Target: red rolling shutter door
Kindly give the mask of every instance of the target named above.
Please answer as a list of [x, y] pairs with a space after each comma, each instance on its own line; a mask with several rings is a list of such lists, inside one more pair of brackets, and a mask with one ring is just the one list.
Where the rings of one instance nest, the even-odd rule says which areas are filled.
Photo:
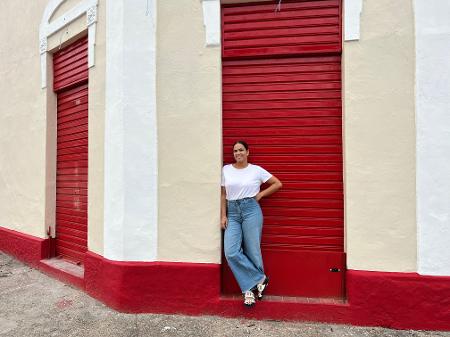
[[[273, 12], [278, 1], [268, 4], [248, 4], [222, 7], [223, 37], [223, 126], [224, 163], [233, 162], [231, 151], [232, 144], [239, 139], [247, 140], [251, 147], [251, 162], [261, 165], [283, 181], [283, 190], [261, 202], [265, 218], [263, 230], [262, 247], [266, 271], [272, 278], [268, 291], [274, 295], [301, 296], [322, 296], [343, 297], [343, 271], [345, 267], [345, 257], [343, 243], [342, 117], [341, 102], [340, 12], [340, 1], [282, 1], [281, 12]], [[223, 292], [235, 292], [237, 288], [229, 270], [226, 266], [223, 271]]]
[[54, 54], [54, 88], [57, 93], [57, 162], [56, 201], [56, 254], [67, 259], [77, 263], [83, 263], [85, 253], [87, 249], [87, 203], [88, 194], [87, 190], [88, 164], [88, 92], [87, 39], [84, 38]]

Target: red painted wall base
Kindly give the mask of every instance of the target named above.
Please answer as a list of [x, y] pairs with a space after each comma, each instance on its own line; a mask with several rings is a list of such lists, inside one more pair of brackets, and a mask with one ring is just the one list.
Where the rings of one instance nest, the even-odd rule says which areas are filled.
[[[263, 300], [250, 310], [244, 307], [241, 299], [225, 298], [220, 296], [220, 264], [149, 262], [124, 262], [112, 261], [88, 251], [85, 262], [84, 280], [76, 284], [89, 294], [117, 310], [125, 312], [180, 313], [194, 315], [204, 314], [261, 319], [273, 319], [315, 321], [372, 326], [381, 326], [399, 329], [450, 330], [450, 277], [439, 277], [423, 276], [413, 273], [396, 273], [372, 272], [351, 270], [346, 273], [348, 302], [343, 303], [321, 300], [311, 303], [304, 300]], [[0, 227], [0, 249], [37, 268], [42, 268], [43, 264], [38, 261], [48, 256], [48, 241], [6, 229]], [[52, 275], [68, 282], [69, 280], [52, 273]]]
[[148, 312], [171, 313], [201, 314], [217, 302], [220, 291], [220, 265], [214, 264], [150, 262], [121, 262], [109, 260], [88, 251], [85, 261], [85, 289], [92, 296], [106, 303], [117, 310], [128, 312]]
[[450, 330], [450, 277], [422, 276], [415, 273], [394, 273], [359, 271], [349, 270], [347, 274], [348, 301], [351, 307], [352, 323], [362, 325], [382, 326], [399, 329], [445, 330]]
[[44, 239], [33, 236], [16, 231], [7, 229], [3, 227], [0, 227], [0, 250], [34, 267], [38, 266], [40, 259], [49, 258], [50, 250], [50, 243], [48, 239]]

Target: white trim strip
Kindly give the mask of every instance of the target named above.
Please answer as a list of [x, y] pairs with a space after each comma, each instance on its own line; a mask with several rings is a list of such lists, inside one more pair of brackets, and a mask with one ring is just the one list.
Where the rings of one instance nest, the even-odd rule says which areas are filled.
[[360, 39], [360, 18], [362, 11], [362, 0], [344, 0], [344, 37], [345, 41], [358, 40]]
[[220, 4], [220, 0], [202, 0], [203, 15], [203, 19], [205, 28], [205, 34], [206, 46], [210, 47], [220, 46], [221, 42], [221, 25]]
[[92, 23], [94, 24], [89, 25], [88, 30], [88, 68], [93, 67], [95, 64], [95, 49], [96, 37], [95, 39], [96, 31], [96, 23]]
[[40, 58], [41, 74], [41, 88], [45, 88], [47, 85], [47, 81], [46, 83], [47, 75], [46, 77], [47, 71], [47, 55], [46, 53], [42, 53]]

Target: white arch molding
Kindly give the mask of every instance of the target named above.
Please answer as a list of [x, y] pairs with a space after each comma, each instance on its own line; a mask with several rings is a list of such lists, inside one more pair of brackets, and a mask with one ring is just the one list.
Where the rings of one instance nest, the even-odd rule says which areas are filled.
[[45, 9], [41, 22], [39, 32], [39, 38], [41, 65], [41, 87], [44, 88], [47, 86], [47, 59], [48, 45], [47, 43], [48, 37], [52, 35], [84, 14], [86, 14], [86, 25], [88, 29], [88, 68], [94, 66], [95, 62], [95, 38], [96, 32], [97, 12], [98, 0], [84, 0], [65, 13], [61, 16], [50, 22], [51, 17], [55, 12], [66, 0], [50, 0]]

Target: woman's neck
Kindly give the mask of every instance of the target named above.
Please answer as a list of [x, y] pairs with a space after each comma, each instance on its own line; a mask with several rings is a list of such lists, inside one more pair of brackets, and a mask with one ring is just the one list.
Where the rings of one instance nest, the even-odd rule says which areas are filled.
[[249, 164], [247, 161], [245, 162], [235, 162], [233, 165], [233, 167], [240, 169], [246, 168]]

